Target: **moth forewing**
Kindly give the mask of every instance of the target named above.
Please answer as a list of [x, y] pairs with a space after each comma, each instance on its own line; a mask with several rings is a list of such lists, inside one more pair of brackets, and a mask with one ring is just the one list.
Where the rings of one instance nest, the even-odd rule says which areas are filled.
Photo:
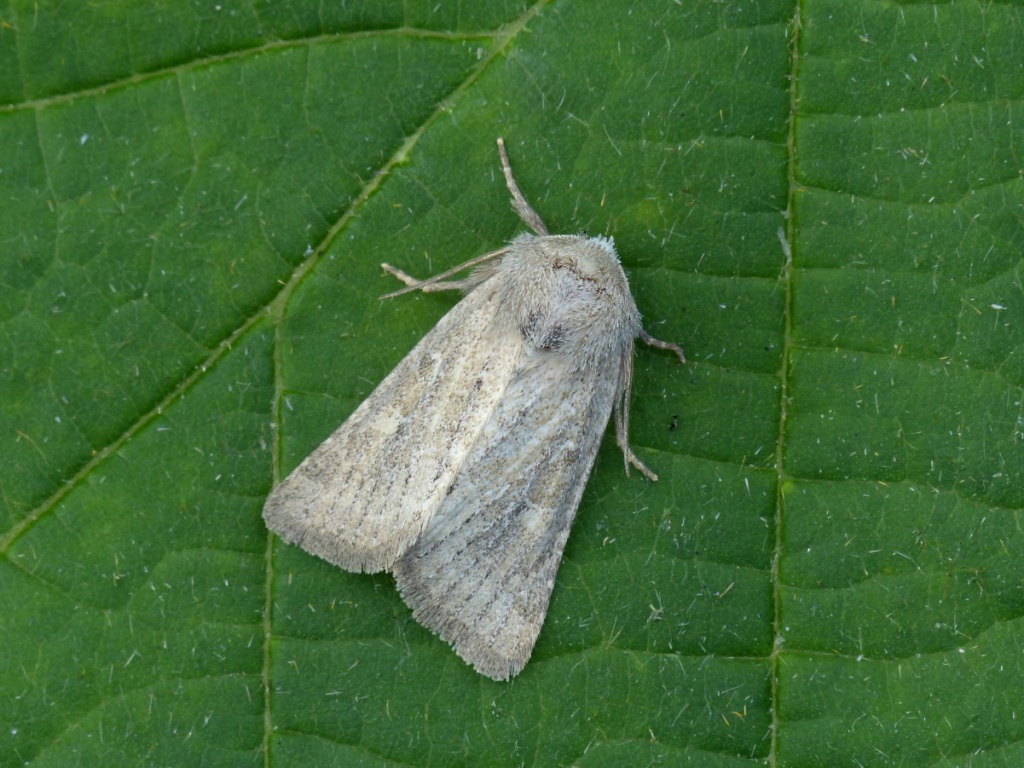
[[482, 673], [499, 680], [518, 673], [529, 658], [543, 622], [564, 547], [616, 396], [617, 380], [603, 367], [569, 367], [566, 357], [549, 353], [537, 359], [526, 355], [431, 524], [394, 566], [395, 579], [415, 618], [453, 645], [457, 653]]
[[[626, 460], [653, 480], [657, 478], [630, 449], [628, 436], [634, 338], [683, 356], [680, 348], [646, 335], [611, 240], [551, 234], [515, 184], [502, 141], [498, 139], [502, 166], [515, 210], [536, 235], [521, 235], [507, 246], [422, 282], [386, 264], [385, 268], [408, 286], [390, 295], [412, 291], [464, 290], [467, 295], [437, 324], [342, 425], [271, 493], [263, 511], [268, 527], [286, 540], [351, 571], [392, 570], [400, 592], [418, 620], [445, 640], [479, 672], [500, 681], [518, 673], [529, 658], [543, 622], [568, 534], [611, 413], [615, 411], [615, 436]], [[466, 278], [448, 280], [471, 266], [476, 268]]]
[[499, 399], [517, 362], [514, 348], [494, 346], [490, 323], [498, 306], [493, 291], [474, 291], [442, 318], [361, 405], [270, 494], [263, 511], [268, 527], [287, 541], [348, 570], [373, 572], [387, 569], [427, 525], [462, 464], [474, 438]]

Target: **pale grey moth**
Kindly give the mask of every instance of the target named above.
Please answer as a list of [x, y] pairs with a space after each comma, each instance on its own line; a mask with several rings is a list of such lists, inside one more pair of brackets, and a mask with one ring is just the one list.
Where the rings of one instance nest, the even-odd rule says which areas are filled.
[[[347, 570], [371, 572], [390, 570], [414, 617], [453, 646], [456, 653], [483, 675], [502, 681], [520, 672], [529, 659], [545, 616], [566, 540], [610, 415], [615, 414], [615, 436], [626, 461], [652, 480], [658, 479], [629, 448], [628, 433], [634, 339], [674, 352], [685, 363], [682, 349], [646, 334], [611, 239], [578, 235], [552, 235], [520, 191], [512, 175], [502, 139], [497, 142], [514, 209], [536, 234], [521, 234], [507, 246], [421, 282], [386, 264], [384, 268], [408, 286], [396, 292], [462, 290], [465, 294], [342, 425], [273, 490], [263, 510], [267, 527], [284, 539]], [[448, 280], [469, 267], [476, 268], [462, 280]]]

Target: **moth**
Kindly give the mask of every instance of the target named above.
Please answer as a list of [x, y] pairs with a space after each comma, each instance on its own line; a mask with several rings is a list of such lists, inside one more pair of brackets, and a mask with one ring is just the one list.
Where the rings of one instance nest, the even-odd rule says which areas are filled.
[[[611, 414], [627, 474], [631, 464], [652, 481], [658, 479], [631, 450], [628, 439], [634, 340], [672, 352], [685, 362], [682, 349], [646, 334], [611, 238], [552, 234], [522, 194], [514, 178], [502, 139], [497, 148], [514, 209], [535, 234], [521, 234], [506, 246], [421, 282], [387, 264], [381, 266], [407, 286], [383, 299], [411, 292], [462, 291], [465, 295], [408, 354], [364, 402], [269, 495], [263, 513], [268, 529], [311, 553], [352, 572], [390, 571], [414, 618], [440, 636], [479, 673], [500, 681], [520, 673], [530, 656], [544, 620], [567, 537]], [[474, 271], [461, 279], [450, 279], [470, 268]]]

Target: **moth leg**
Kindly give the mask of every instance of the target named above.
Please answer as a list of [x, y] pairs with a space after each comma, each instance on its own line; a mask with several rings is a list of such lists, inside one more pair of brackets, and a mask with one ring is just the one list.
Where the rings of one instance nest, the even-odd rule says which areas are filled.
[[630, 465], [637, 469], [646, 477], [653, 482], [658, 482], [658, 475], [648, 468], [633, 451], [628, 442], [628, 436], [623, 433], [624, 424], [628, 424], [628, 415], [629, 407], [628, 403], [623, 407], [616, 403], [614, 410], [616, 430], [616, 441], [623, 453], [625, 465], [625, 470], [628, 477]]
[[646, 344], [653, 347], [674, 352], [678, 356], [680, 363], [686, 364], [685, 356], [681, 347], [673, 343], [663, 341], [655, 338], [642, 329], [641, 329], [638, 337]]
[[630, 405], [633, 368], [633, 345], [630, 344], [624, 355], [622, 380], [614, 406], [614, 414], [616, 442], [623, 454], [626, 475], [629, 475], [630, 465], [634, 466], [646, 477], [653, 482], [657, 482], [658, 476], [643, 463], [630, 447], [628, 438]]
[[550, 234], [541, 218], [528, 202], [515, 181], [505, 147], [503, 138], [498, 138], [497, 143], [503, 171], [508, 189], [512, 197], [512, 207], [524, 222], [538, 235], [546, 236]]
[[389, 298], [415, 290], [420, 290], [424, 292], [439, 292], [449, 290], [457, 290], [465, 287], [466, 280], [442, 281], [421, 280], [414, 278], [402, 270], [385, 263], [380, 266], [387, 272], [397, 278], [408, 287], [385, 295], [380, 298]]
[[479, 274], [475, 272], [463, 279], [450, 281], [446, 279], [467, 269], [505, 255], [509, 250], [508, 246], [475, 258], [439, 274], [423, 280], [418, 280], [402, 270], [385, 263], [381, 264], [382, 269], [399, 279], [406, 287], [378, 297], [382, 299], [390, 298], [417, 290], [425, 292], [438, 292], [450, 290], [462, 290], [467, 292], [485, 279], [487, 274]]
[[[633, 370], [633, 351], [632, 343], [626, 351], [623, 363], [623, 379], [620, 389], [620, 396], [616, 399], [614, 410], [616, 441], [624, 455], [625, 470], [628, 477], [630, 465], [635, 467], [650, 480], [656, 482], [659, 477], [649, 469], [631, 449], [628, 438], [630, 405]], [[686, 363], [683, 351], [677, 344], [658, 340], [642, 329], [638, 336], [644, 343], [657, 348], [675, 352], [681, 363]]]

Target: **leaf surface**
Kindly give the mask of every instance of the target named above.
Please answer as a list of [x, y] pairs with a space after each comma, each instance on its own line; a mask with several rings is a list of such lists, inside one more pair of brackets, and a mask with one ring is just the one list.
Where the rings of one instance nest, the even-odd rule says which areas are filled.
[[[853, 1], [628, 3], [563, 0], [537, 3], [9, 3], [0, 15], [0, 545], [0, 765], [382, 765], [1003, 766], [1024, 762], [1024, 642], [1024, 286], [1024, 119], [1024, 15], [1018, 3]], [[482, 679], [410, 616], [388, 575], [347, 574], [269, 536], [259, 515], [268, 490], [339, 424], [456, 300], [446, 293], [377, 299], [397, 286], [378, 267], [385, 260], [423, 278], [504, 244], [523, 228], [509, 205], [493, 142], [504, 136], [520, 186], [553, 231], [613, 235], [649, 332], [685, 347], [689, 364], [641, 346], [636, 357], [631, 443], [662, 480], [623, 475], [621, 455], [607, 436], [566, 549], [546, 622], [529, 665], [511, 684]]]

